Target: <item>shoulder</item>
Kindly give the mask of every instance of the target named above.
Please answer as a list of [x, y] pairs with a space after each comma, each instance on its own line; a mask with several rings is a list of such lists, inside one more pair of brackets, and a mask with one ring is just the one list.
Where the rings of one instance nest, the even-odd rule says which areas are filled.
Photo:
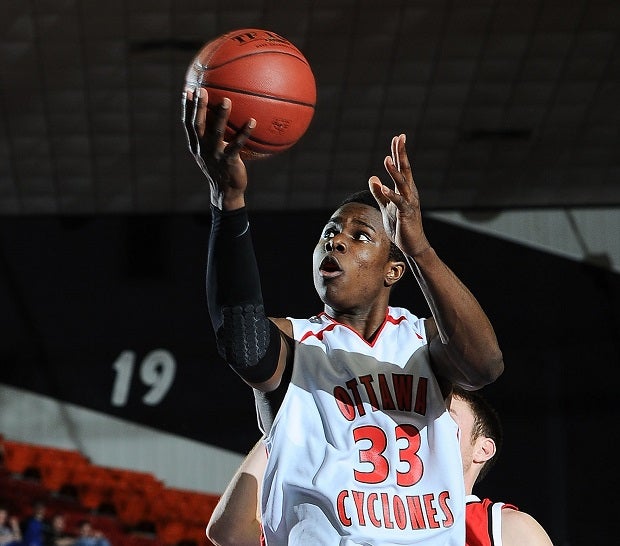
[[501, 511], [502, 517], [502, 541], [504, 546], [515, 546], [525, 544], [532, 546], [552, 546], [552, 542], [543, 527], [530, 515], [524, 512], [506, 508]]
[[426, 330], [426, 326], [425, 326], [427, 319], [419, 317], [407, 309], [400, 307], [395, 307], [389, 306], [386, 318], [387, 321], [397, 324], [405, 324], [425, 340], [427, 339]]
[[395, 306], [388, 306], [388, 315], [394, 317], [405, 317], [412, 322], [416, 322], [424, 319], [423, 317], [419, 317], [407, 308]]

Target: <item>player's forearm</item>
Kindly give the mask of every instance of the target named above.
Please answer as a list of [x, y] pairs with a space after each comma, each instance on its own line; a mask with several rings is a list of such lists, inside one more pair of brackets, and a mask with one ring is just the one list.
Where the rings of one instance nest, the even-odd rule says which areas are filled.
[[211, 319], [217, 338], [218, 349], [223, 358], [247, 381], [255, 383], [268, 380], [273, 374], [277, 366], [280, 349], [280, 338], [278, 329], [267, 317], [264, 311], [260, 277], [252, 243], [247, 213], [244, 208], [228, 212], [219, 211], [213, 207], [207, 271], [207, 298]]
[[430, 351], [441, 358], [442, 371], [446, 374], [448, 379], [457, 379], [466, 386], [479, 388], [495, 380], [503, 372], [503, 359], [494, 330], [487, 316], [474, 296], [452, 271], [437, 255], [433, 248], [429, 248], [414, 258], [408, 258], [409, 264], [426, 298], [436, 323], [440, 340], [434, 341]]

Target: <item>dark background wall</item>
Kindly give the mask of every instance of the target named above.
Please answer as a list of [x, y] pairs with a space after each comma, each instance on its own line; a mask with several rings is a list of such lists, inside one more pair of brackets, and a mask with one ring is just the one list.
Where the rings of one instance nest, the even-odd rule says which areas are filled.
[[[210, 218], [206, 215], [0, 218], [0, 341], [1, 382], [242, 453], [248, 450], [258, 437], [251, 392], [216, 355], [205, 301], [204, 272]], [[506, 371], [498, 381], [483, 391], [501, 414], [505, 428], [505, 445], [497, 466], [478, 488], [478, 494], [514, 503], [540, 520], [557, 544], [608, 544], [614, 542], [613, 519], [617, 509], [615, 452], [611, 448], [617, 436], [618, 405], [616, 399], [620, 361], [620, 275], [429, 219], [425, 229], [438, 252], [480, 300], [495, 326], [505, 357]], [[269, 315], [275, 316], [306, 316], [322, 309], [312, 286], [311, 251], [329, 211], [312, 213], [254, 213], [253, 230]], [[125, 396], [118, 400], [121, 369], [128, 359], [143, 365], [160, 348], [177, 364], [169, 384], [150, 403], [145, 402], [165, 378], [158, 376], [145, 380], [136, 372], [127, 379]], [[411, 276], [394, 293], [393, 304], [405, 305], [423, 317], [429, 312]], [[222, 416], [205, 425], [204, 415]]]

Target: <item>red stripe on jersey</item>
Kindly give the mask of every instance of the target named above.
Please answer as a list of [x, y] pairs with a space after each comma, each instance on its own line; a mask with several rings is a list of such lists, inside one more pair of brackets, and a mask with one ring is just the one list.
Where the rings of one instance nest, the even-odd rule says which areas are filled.
[[336, 326], [341, 325], [346, 327], [346, 326], [336, 322], [328, 325], [323, 329], [315, 333], [311, 331], [308, 332], [301, 337], [300, 342], [302, 342], [308, 338], [312, 336], [316, 337], [317, 339], [322, 340], [325, 332], [333, 330]]
[[[313, 336], [320, 340], [324, 338], [324, 333], [332, 330], [337, 326], [341, 326], [348, 329], [356, 335], [369, 346], [374, 346], [380, 335], [387, 323], [398, 325], [407, 318], [403, 316], [396, 318], [391, 316], [388, 311], [384, 320], [372, 342], [369, 342], [365, 339], [356, 331], [347, 325], [337, 321], [322, 311], [318, 316], [324, 315], [330, 319], [333, 322], [324, 328], [315, 333], [311, 331], [307, 332], [301, 337], [300, 342], [302, 342], [308, 338]], [[416, 331], [416, 335], [419, 340], [424, 338]]]
[[[386, 317], [386, 322], [389, 322], [393, 324], [398, 324], [404, 320], [406, 320], [405, 316], [398, 317], [400, 318], [395, 318], [388, 314]], [[423, 339], [423, 337], [417, 332], [415, 332], [418, 339]]]

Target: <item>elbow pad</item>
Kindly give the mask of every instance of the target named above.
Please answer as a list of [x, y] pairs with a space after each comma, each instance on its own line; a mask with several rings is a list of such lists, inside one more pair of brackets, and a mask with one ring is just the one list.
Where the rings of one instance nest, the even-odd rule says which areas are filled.
[[223, 323], [216, 334], [218, 352], [242, 378], [252, 383], [260, 383], [271, 378], [276, 369], [280, 352], [280, 337], [279, 330], [275, 324], [266, 317], [263, 306], [254, 306], [250, 304], [243, 306], [223, 307]]
[[209, 243], [207, 273], [207, 297], [210, 315], [216, 336], [219, 353], [237, 373], [250, 382], [261, 382], [270, 378], [277, 366], [280, 349], [280, 337], [278, 327], [267, 318], [264, 310], [259, 272], [252, 243], [246, 208], [228, 212], [212, 207], [212, 225]]

